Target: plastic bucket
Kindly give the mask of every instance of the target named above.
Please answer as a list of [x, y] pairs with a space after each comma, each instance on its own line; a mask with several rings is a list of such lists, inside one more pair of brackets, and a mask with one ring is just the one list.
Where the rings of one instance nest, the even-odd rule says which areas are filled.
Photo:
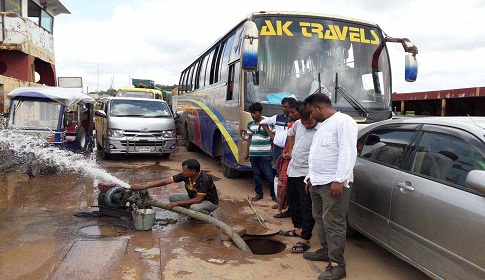
[[151, 230], [154, 224], [155, 220], [155, 211], [151, 209], [138, 209], [133, 212], [134, 225], [135, 229], [135, 230], [142, 231]]

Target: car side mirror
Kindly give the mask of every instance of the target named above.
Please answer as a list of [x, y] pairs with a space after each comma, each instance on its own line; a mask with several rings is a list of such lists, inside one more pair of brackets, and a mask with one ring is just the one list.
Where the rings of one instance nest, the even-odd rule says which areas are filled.
[[102, 110], [98, 110], [96, 111], [95, 112], [95, 116], [96, 116], [100, 117], [105, 118], [107, 117], [106, 113]]
[[467, 174], [465, 182], [468, 187], [483, 194], [485, 194], [485, 170], [472, 170]]

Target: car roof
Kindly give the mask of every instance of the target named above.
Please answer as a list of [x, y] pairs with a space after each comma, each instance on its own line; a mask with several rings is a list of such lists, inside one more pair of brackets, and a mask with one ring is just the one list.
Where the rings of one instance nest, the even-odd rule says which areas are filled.
[[485, 117], [472, 116], [446, 117], [399, 117], [399, 116], [392, 119], [375, 123], [368, 126], [364, 128], [359, 131], [359, 135], [361, 135], [372, 129], [383, 125], [398, 124], [427, 124], [445, 126], [457, 128], [462, 129], [474, 134], [483, 140], [485, 140]]

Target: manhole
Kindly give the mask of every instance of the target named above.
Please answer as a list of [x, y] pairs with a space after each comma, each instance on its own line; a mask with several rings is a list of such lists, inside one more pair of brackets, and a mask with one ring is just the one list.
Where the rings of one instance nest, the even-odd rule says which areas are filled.
[[284, 244], [278, 241], [269, 239], [257, 238], [253, 238], [255, 239], [251, 239], [245, 240], [248, 246], [254, 254], [259, 255], [266, 255], [275, 254], [280, 252], [284, 250], [286, 247]]
[[102, 224], [98, 225], [85, 226], [79, 229], [76, 233], [76, 235], [80, 235], [85, 237], [94, 238], [106, 238], [120, 236], [126, 234], [133, 232], [132, 231], [129, 226], [122, 224]]

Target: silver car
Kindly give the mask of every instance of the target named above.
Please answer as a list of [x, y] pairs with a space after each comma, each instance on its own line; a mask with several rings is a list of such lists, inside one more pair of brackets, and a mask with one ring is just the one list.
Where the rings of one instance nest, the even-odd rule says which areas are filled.
[[363, 234], [430, 276], [437, 279], [485, 279], [485, 243], [482, 239], [485, 229], [485, 117], [444, 117], [408, 118], [404, 117], [374, 124], [360, 130], [358, 141], [358, 156], [354, 172], [354, 178], [348, 215], [349, 227]]

